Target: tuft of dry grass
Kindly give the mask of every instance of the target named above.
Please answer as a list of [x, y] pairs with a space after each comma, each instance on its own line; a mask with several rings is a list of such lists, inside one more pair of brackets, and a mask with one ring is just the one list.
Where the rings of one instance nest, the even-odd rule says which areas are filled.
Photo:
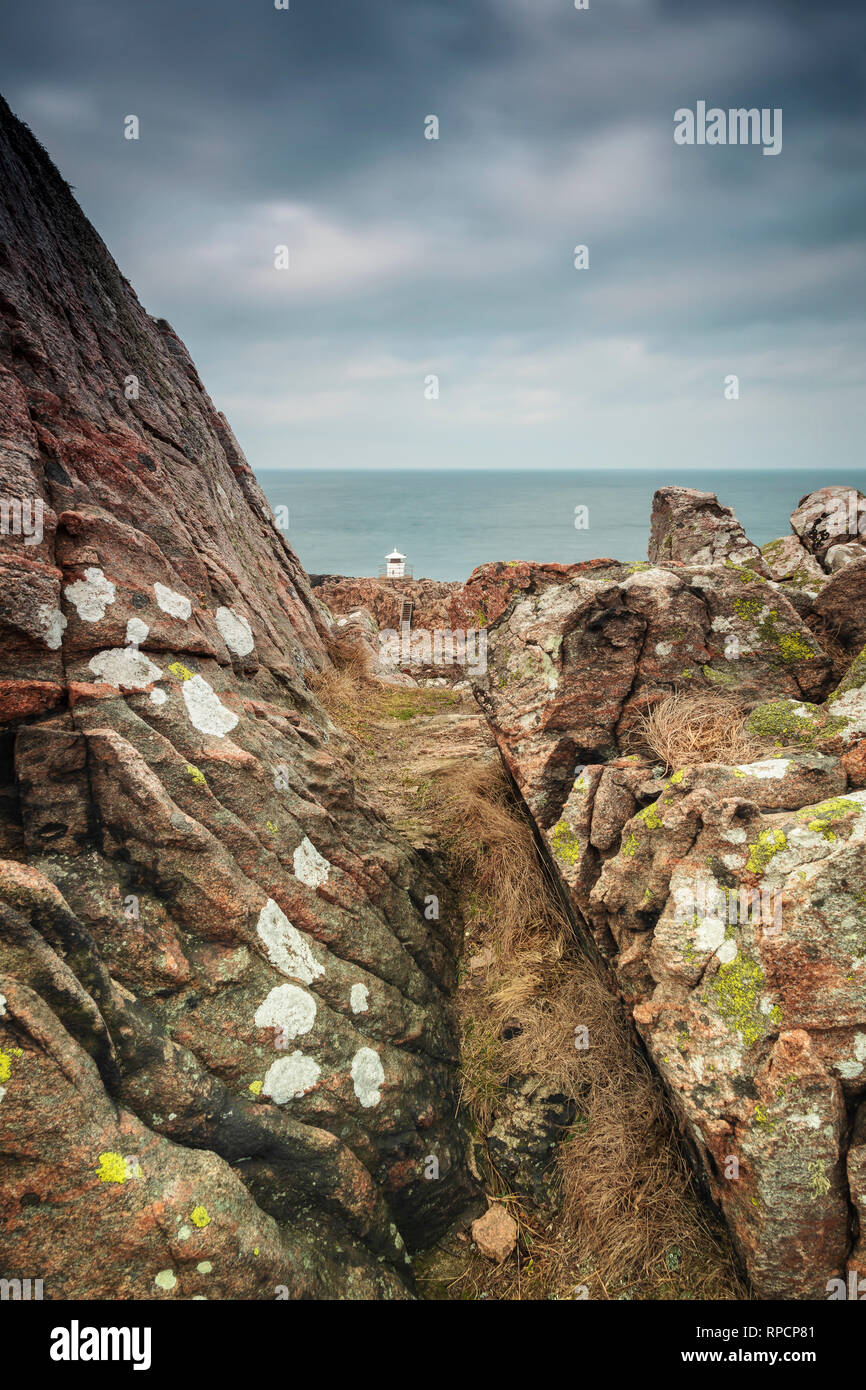
[[733, 763], [745, 762], [761, 753], [760, 746], [746, 730], [746, 713], [742, 706], [726, 695], [714, 692], [674, 691], [662, 698], [640, 717], [631, 732], [630, 744], [645, 746], [669, 769], [702, 762]]
[[[576, 1286], [585, 1285], [591, 1298], [747, 1298], [725, 1230], [700, 1197], [661, 1088], [637, 1044], [601, 963], [580, 950], [528, 823], [497, 758], [457, 774], [440, 794], [440, 813], [446, 852], [467, 910], [469, 938], [488, 962], [484, 974], [471, 969], [458, 999], [462, 1026], [463, 1105], [469, 1109], [479, 1143], [484, 1139], [509, 1075], [542, 1075], [577, 1104], [577, 1119], [557, 1147], [556, 1176], [562, 1202], [555, 1218], [535, 1212], [511, 1193], [491, 1165], [487, 1185], [497, 1199], [506, 1201], [521, 1230], [519, 1252], [496, 1270], [476, 1255], [462, 1261], [445, 1297], [574, 1298]], [[588, 1029], [589, 1048], [575, 1047], [576, 1028]]]

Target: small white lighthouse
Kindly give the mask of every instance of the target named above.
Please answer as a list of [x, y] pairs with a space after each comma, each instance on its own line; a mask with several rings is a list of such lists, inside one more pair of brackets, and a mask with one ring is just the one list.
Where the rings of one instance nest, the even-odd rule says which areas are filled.
[[385, 557], [386, 563], [386, 578], [401, 578], [405, 577], [405, 564], [406, 556], [400, 552], [395, 548], [392, 552]]

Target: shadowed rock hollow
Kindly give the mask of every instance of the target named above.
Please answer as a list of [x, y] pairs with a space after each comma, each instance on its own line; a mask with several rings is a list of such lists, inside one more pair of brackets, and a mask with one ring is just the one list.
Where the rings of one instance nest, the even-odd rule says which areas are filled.
[[43, 1277], [46, 1298], [271, 1297], [405, 1297], [412, 1291], [405, 1246], [430, 1241], [466, 1201], [462, 1135], [454, 1118], [456, 1041], [448, 1000], [455, 976], [455, 931], [445, 885], [355, 793], [342, 739], [306, 683], [327, 661], [328, 622], [222, 415], [213, 408], [187, 352], [167, 323], [149, 318], [37, 142], [0, 101], [0, 495], [8, 506], [0, 544], [0, 769], [0, 1185], [3, 1191], [0, 1268], [6, 1277]]

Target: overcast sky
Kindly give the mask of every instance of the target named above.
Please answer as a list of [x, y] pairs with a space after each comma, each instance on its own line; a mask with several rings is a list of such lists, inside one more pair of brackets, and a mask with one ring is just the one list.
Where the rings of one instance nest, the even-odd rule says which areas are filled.
[[[166, 317], [189, 346], [209, 392], [229, 417], [253, 467], [826, 467], [838, 479], [863, 463], [866, 347], [865, 5], [847, 0], [594, 0], [581, 12], [568, 0], [292, 0], [288, 12], [260, 0], [7, 0], [4, 9], [0, 89], [45, 145], [151, 314]], [[673, 111], [701, 101], [717, 107], [783, 108], [783, 148], [774, 158], [757, 147], [676, 146]], [[124, 117], [140, 119], [140, 140], [124, 140]], [[574, 269], [575, 245], [589, 246], [589, 269]], [[727, 375], [739, 376], [740, 400], [724, 399]], [[290, 247], [290, 270], [273, 267], [279, 244]], [[428, 115], [440, 119], [440, 140], [424, 139]], [[440, 399], [425, 400], [425, 378], [439, 377]]]

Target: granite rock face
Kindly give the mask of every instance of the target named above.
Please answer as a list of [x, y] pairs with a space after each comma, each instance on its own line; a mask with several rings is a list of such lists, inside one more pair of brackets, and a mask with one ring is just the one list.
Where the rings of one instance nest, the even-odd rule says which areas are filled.
[[[674, 524], [672, 549], [689, 561], [581, 567], [563, 582], [553, 582], [539, 568], [488, 631], [488, 672], [475, 686], [507, 765], [534, 819], [580, 926], [602, 956], [666, 1087], [704, 1183], [726, 1218], [760, 1298], [827, 1298], [829, 1282], [863, 1266], [862, 1244], [852, 1244], [864, 1188], [863, 1106], [866, 1084], [866, 654], [857, 659], [837, 689], [819, 642], [773, 580], [759, 573], [737, 530], [723, 517], [725, 538], [704, 553], [697, 549], [685, 499], [665, 488], [653, 515]], [[733, 693], [747, 710], [767, 752], [741, 765], [712, 762], [665, 769], [628, 743], [639, 713], [674, 688]], [[662, 549], [660, 523], [650, 552]]]
[[770, 542], [762, 547], [762, 554], [781, 590], [803, 616], [810, 616], [852, 656], [858, 651], [866, 640], [866, 532], [866, 497], [855, 488], [834, 485], [822, 488], [802, 498], [791, 517], [792, 535]]
[[719, 566], [694, 567], [606, 562], [583, 566], [565, 583], [548, 583], [542, 572], [488, 632], [488, 674], [477, 686], [479, 700], [490, 717], [503, 754], [532, 813], [545, 825], [553, 821], [574, 778], [574, 766], [616, 757], [641, 714], [670, 689], [719, 690], [756, 704], [782, 695], [793, 700], [821, 700], [829, 691], [832, 667], [815, 638], [786, 599], [755, 572]]
[[825, 569], [828, 551], [840, 543], [857, 543], [859, 538], [866, 536], [866, 498], [856, 488], [834, 485], [821, 488], [802, 498], [791, 516], [791, 527], [803, 545]]
[[735, 566], [746, 567], [765, 577], [770, 573], [758, 547], [752, 544], [732, 510], [721, 505], [714, 494], [676, 486], [660, 488], [654, 496], [648, 556], [651, 561], [675, 561], [688, 564], [709, 565], [727, 562]]
[[340, 736], [306, 682], [326, 661], [330, 622], [280, 531], [228, 425], [207, 397], [188, 353], [167, 323], [149, 318], [35, 139], [0, 102], [0, 632], [0, 1188], [0, 1274], [44, 1278], [45, 1298], [249, 1297], [409, 1297], [412, 1284], [404, 1246], [430, 1241], [465, 1202], [464, 1139], [455, 1118], [456, 1035], [449, 1005], [458, 935], [445, 886], [355, 792]]

